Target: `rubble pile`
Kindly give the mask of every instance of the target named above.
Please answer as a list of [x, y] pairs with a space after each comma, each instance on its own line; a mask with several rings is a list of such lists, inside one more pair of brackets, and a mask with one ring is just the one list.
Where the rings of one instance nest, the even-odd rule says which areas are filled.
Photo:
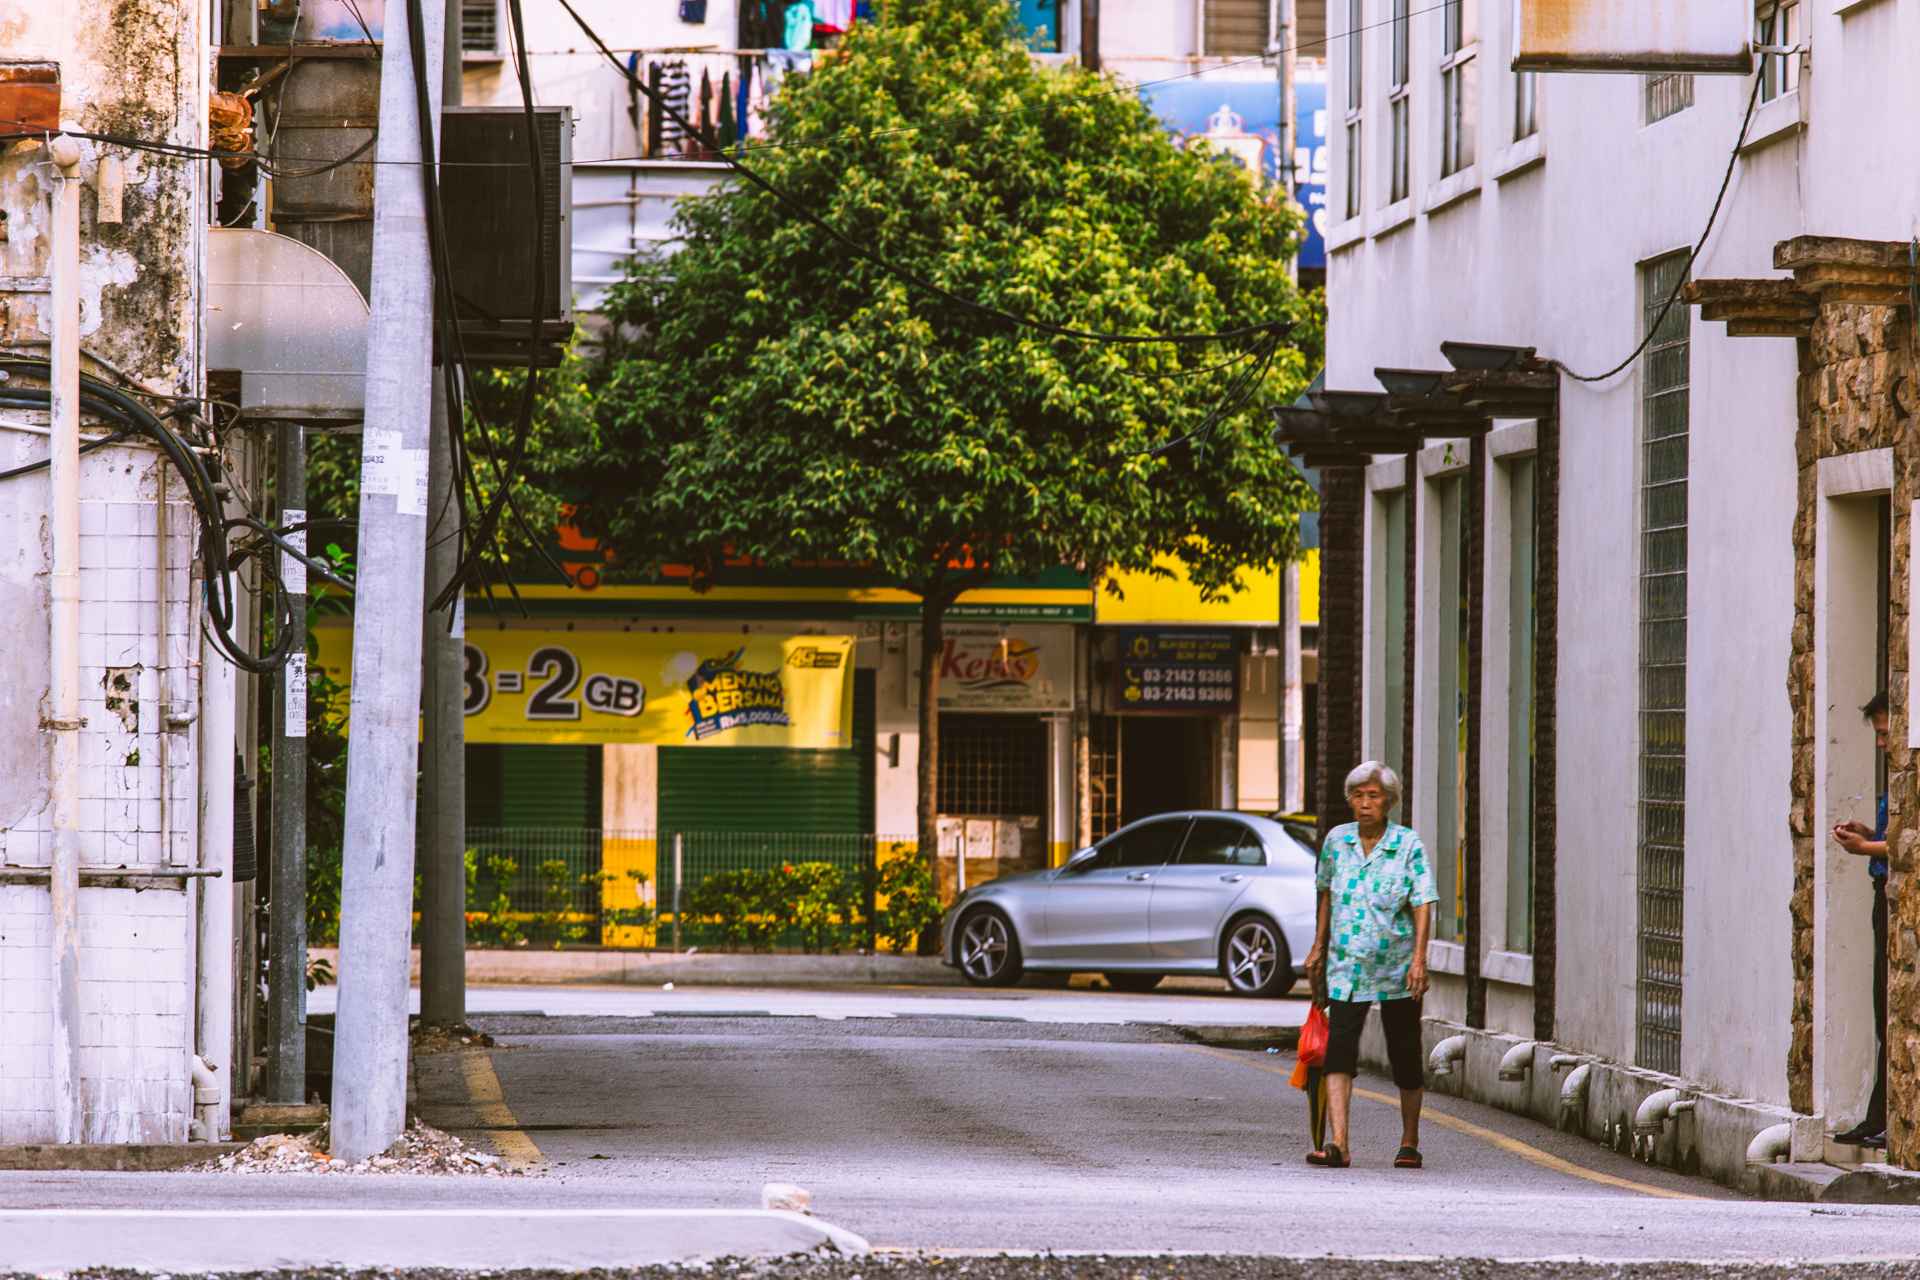
[[491, 1048], [497, 1044], [493, 1037], [477, 1030], [467, 1023], [421, 1023], [416, 1017], [411, 1028], [410, 1037], [412, 1051], [416, 1054], [434, 1054], [458, 1051], [472, 1047]]
[[258, 1138], [241, 1151], [190, 1167], [197, 1172], [369, 1174], [519, 1176], [521, 1170], [505, 1170], [499, 1157], [476, 1150], [457, 1138], [417, 1120], [387, 1152], [352, 1163], [330, 1156], [328, 1126], [300, 1135], [269, 1135]]

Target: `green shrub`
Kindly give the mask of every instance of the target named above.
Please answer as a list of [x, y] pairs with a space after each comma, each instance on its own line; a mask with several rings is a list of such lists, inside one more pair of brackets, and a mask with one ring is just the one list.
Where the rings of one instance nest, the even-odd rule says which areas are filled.
[[915, 950], [924, 931], [937, 925], [944, 916], [927, 862], [915, 853], [893, 857], [880, 865], [875, 886], [878, 894], [886, 899], [886, 907], [876, 912], [874, 931], [877, 939], [884, 939], [895, 953]]
[[862, 907], [868, 883], [867, 876], [849, 878], [839, 866], [828, 862], [789, 863], [767, 870], [743, 869], [713, 873], [685, 891], [683, 939], [727, 951], [768, 952], [792, 935], [806, 953], [834, 953], [863, 943], [869, 928]]

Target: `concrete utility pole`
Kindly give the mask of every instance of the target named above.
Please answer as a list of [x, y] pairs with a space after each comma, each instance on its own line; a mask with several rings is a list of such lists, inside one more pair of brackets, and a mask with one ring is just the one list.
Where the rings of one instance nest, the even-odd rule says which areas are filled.
[[[331, 1154], [352, 1162], [383, 1152], [401, 1136], [404, 1126], [410, 946], [421, 673], [431, 374], [432, 274], [425, 201], [428, 156], [422, 154], [408, 4], [393, 4], [387, 10], [382, 62], [363, 448], [342, 900]], [[443, 9], [425, 5], [421, 35], [428, 85], [438, 84], [442, 69]]]
[[[459, 1024], [465, 1021], [464, 637], [462, 609], [458, 601], [449, 610], [426, 613], [423, 640], [424, 721], [422, 738], [421, 893], [421, 1016], [423, 1023]], [[433, 387], [428, 529], [426, 555], [425, 596], [430, 600], [457, 570], [459, 509], [455, 501], [449, 437], [457, 407], [448, 407], [442, 378], [435, 376]]]
[[51, 243], [52, 297], [50, 483], [51, 529], [50, 694], [43, 728], [53, 732], [50, 786], [53, 839], [50, 876], [51, 1040], [54, 1141], [74, 1144], [84, 1137], [84, 1104], [80, 1095], [78, 963], [79, 939], [79, 893], [78, 806], [80, 778], [79, 733], [85, 722], [79, 714], [80, 522], [79, 483], [80, 347], [79, 264], [80, 145], [64, 134], [48, 141], [50, 156], [62, 175], [54, 192]]
[[[423, 638], [424, 723], [422, 741], [421, 940], [421, 1015], [423, 1023], [459, 1024], [465, 1021], [464, 635], [463, 610], [457, 601], [449, 610], [427, 613]], [[460, 421], [460, 405], [448, 405], [442, 371], [436, 368], [432, 392], [425, 596], [429, 602], [458, 569], [459, 543], [456, 533], [460, 515], [451, 458], [451, 433]], [[462, 101], [460, 0], [446, 0], [442, 106], [458, 106]]]
[[[305, 1103], [306, 849], [306, 717], [307, 657], [304, 632], [307, 589], [305, 564], [292, 555], [280, 552], [281, 580], [290, 598], [298, 634], [288, 662], [278, 676], [279, 695], [273, 706], [270, 856], [268, 1059], [265, 1086], [268, 1103]], [[301, 423], [281, 423], [278, 432], [277, 482], [281, 525], [304, 523], [307, 517], [305, 438]], [[304, 549], [308, 542], [304, 531], [287, 535], [288, 541]]]

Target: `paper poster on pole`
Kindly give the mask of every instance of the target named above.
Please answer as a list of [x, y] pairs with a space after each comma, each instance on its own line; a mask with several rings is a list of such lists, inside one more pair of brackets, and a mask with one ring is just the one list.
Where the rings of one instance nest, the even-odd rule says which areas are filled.
[[[851, 746], [853, 637], [511, 630], [469, 631], [465, 639], [465, 741], [480, 743], [643, 743], [708, 746], [741, 745], [833, 749]], [[317, 628], [320, 666], [338, 683], [351, 684], [352, 630]]]

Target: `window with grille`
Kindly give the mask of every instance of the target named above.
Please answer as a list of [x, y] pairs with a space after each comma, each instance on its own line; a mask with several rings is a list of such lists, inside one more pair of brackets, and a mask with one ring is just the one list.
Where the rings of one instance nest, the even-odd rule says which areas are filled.
[[1265, 55], [1270, 40], [1269, 25], [1272, 14], [1269, 0], [1205, 0], [1202, 54], [1206, 56], [1255, 57]]
[[1687, 255], [1681, 252], [1648, 264], [1642, 271], [1644, 320], [1653, 335], [1642, 364], [1643, 413], [1641, 587], [1639, 834], [1637, 866], [1638, 930], [1637, 1063], [1675, 1075], [1680, 1071], [1682, 980], [1686, 756], [1689, 379], [1689, 307], [1666, 303], [1686, 278]]
[[1391, 67], [1389, 101], [1390, 157], [1391, 161], [1389, 203], [1395, 203], [1408, 197], [1410, 188], [1409, 0], [1393, 0], [1391, 31]]
[[1032, 717], [986, 716], [942, 715], [939, 730], [938, 811], [943, 814], [990, 816], [1045, 815], [1051, 767], [1046, 723]]
[[1345, 215], [1349, 218], [1358, 217], [1362, 210], [1362, 191], [1363, 153], [1362, 144], [1364, 65], [1364, 0], [1348, 0], [1345, 41], [1347, 52], [1346, 66], [1347, 86], [1345, 145], [1346, 160], [1345, 173], [1346, 188]]
[[[1756, 23], [1755, 42], [1756, 46], [1791, 47], [1798, 44], [1800, 31], [1800, 8], [1798, 0], [1786, 0], [1778, 3], [1756, 5]], [[1798, 90], [1799, 56], [1788, 53], [1761, 54], [1759, 97], [1764, 102]]]
[[1475, 79], [1475, 60], [1478, 49], [1472, 11], [1466, 0], [1444, 0], [1442, 18], [1441, 101], [1442, 133], [1442, 177], [1461, 171], [1472, 165], [1475, 159], [1476, 84]]
[[1650, 124], [1673, 115], [1693, 105], [1693, 78], [1692, 74], [1670, 73], [1645, 77], [1645, 102], [1646, 122]]
[[1091, 716], [1089, 727], [1089, 769], [1090, 839], [1097, 842], [1122, 826], [1122, 780], [1120, 741], [1121, 721], [1118, 716]]
[[463, 52], [494, 53], [500, 49], [498, 13], [498, 0], [461, 0], [461, 38]]

